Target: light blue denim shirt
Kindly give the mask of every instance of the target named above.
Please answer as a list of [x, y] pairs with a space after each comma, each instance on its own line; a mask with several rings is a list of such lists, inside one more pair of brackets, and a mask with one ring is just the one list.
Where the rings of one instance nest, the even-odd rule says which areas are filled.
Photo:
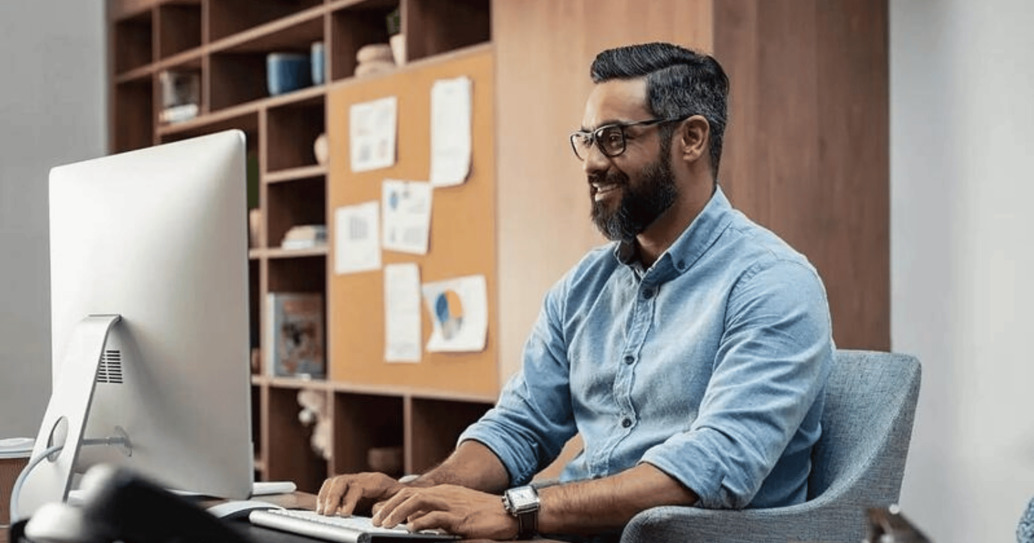
[[491, 448], [508, 470], [512, 485], [523, 484], [558, 455], [565, 442], [578, 431], [585, 449], [563, 470], [562, 481], [605, 477], [647, 461], [697, 493], [700, 507], [714, 508], [774, 507], [805, 501], [812, 448], [819, 437], [823, 393], [834, 351], [827, 299], [821, 280], [809, 262], [780, 239], [732, 208], [720, 188], [694, 222], [649, 269], [643, 270], [629, 245], [611, 244], [592, 251], [547, 293], [542, 311], [525, 346], [522, 368], [504, 387], [497, 405], [461, 435], [460, 440], [476, 440]]

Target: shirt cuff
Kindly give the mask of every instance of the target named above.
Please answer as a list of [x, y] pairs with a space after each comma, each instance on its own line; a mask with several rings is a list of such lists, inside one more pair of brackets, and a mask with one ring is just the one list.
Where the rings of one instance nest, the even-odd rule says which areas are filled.
[[538, 471], [538, 445], [532, 441], [525, 441], [515, 437], [513, 432], [508, 431], [493, 421], [484, 419], [471, 426], [460, 435], [458, 443], [469, 440], [476, 441], [487, 447], [498, 457], [509, 474], [511, 487], [527, 484]]
[[728, 451], [728, 444], [716, 443], [711, 430], [698, 429], [688, 433], [678, 434], [667, 441], [648, 450], [643, 456], [639, 463], [649, 463], [667, 474], [694, 492], [698, 497], [697, 507], [712, 509], [741, 509], [747, 507], [758, 489], [736, 488], [745, 486], [728, 477], [729, 469], [723, 460], [723, 456], [715, 452], [724, 449]]

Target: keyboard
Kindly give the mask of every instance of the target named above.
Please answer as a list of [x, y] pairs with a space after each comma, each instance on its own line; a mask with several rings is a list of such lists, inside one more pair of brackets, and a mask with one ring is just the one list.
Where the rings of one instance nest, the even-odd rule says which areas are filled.
[[396, 541], [402, 539], [408, 539], [424, 541], [452, 541], [460, 538], [434, 531], [410, 532], [402, 525], [394, 528], [375, 527], [369, 517], [352, 516], [348, 517], [319, 515], [313, 511], [280, 509], [252, 511], [249, 515], [249, 521], [256, 525], [310, 537], [343, 543], [376, 543], [380, 541]]

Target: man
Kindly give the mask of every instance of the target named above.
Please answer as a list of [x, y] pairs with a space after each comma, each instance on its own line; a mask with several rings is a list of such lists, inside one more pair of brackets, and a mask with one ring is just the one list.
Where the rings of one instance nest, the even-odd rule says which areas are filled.
[[[595, 87], [588, 99], [581, 128], [571, 136], [572, 149], [584, 165], [595, 225], [615, 243], [592, 251], [550, 290], [523, 354], [523, 368], [507, 383], [496, 406], [462, 435], [457, 449], [444, 463], [407, 485], [378, 474], [345, 475], [329, 479], [319, 491], [319, 512], [351, 514], [360, 503], [374, 503], [374, 522], [389, 526], [408, 521], [412, 529], [439, 528], [471, 538], [509, 539], [537, 534], [589, 534], [618, 531], [635, 513], [656, 505], [681, 504], [712, 508], [774, 507], [802, 502], [806, 499], [811, 450], [819, 436], [823, 391], [834, 355], [828, 306], [820, 278], [804, 257], [730, 207], [716, 180], [727, 113], [728, 79], [715, 59], [669, 44], [646, 44], [603, 51], [590, 68]], [[566, 441], [578, 432], [585, 448], [565, 469], [560, 484], [533, 491], [525, 487], [533, 475], [556, 457]]]

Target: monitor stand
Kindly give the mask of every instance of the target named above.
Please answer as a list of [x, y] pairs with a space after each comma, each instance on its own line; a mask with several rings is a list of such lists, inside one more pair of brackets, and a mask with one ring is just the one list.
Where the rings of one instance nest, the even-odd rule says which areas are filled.
[[[60, 445], [64, 447], [38, 464], [27, 476], [18, 499], [18, 518], [26, 518], [46, 503], [66, 500], [71, 484], [74, 467], [84, 441], [83, 434], [95, 388], [96, 377], [107, 338], [112, 327], [122, 319], [117, 315], [90, 315], [77, 324], [73, 331], [52, 392], [32, 453], [32, 459], [36, 459], [52, 446]], [[128, 436], [122, 443], [128, 447]]]

